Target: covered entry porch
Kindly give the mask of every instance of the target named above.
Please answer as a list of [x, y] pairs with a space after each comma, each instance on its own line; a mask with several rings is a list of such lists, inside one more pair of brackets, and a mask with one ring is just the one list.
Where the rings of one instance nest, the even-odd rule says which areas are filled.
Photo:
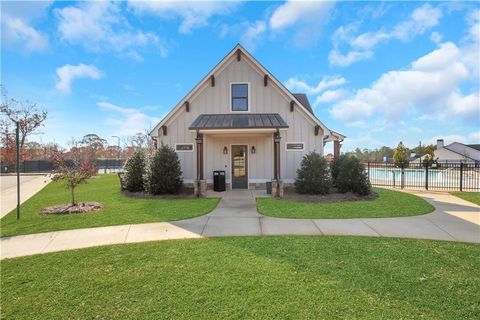
[[218, 170], [225, 171], [226, 190], [239, 189], [264, 189], [267, 182], [271, 181], [275, 192], [280, 189], [281, 179], [281, 154], [280, 150], [281, 132], [289, 127], [278, 114], [215, 114], [213, 115], [200, 115], [192, 124], [189, 129], [195, 133], [196, 149], [196, 172], [195, 191], [197, 195], [205, 195], [207, 189], [212, 189], [213, 179], [213, 172]]

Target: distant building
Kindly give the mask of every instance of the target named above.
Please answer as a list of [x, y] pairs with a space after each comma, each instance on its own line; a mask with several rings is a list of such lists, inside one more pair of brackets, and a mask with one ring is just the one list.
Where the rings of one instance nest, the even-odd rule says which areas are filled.
[[328, 162], [332, 162], [334, 159], [334, 155], [332, 153], [328, 153], [325, 158], [326, 158], [327, 163]]
[[[480, 144], [465, 144], [458, 142], [454, 142], [450, 144], [445, 146], [443, 139], [437, 139], [437, 146], [434, 152], [434, 158], [439, 162], [460, 161], [465, 162], [473, 162], [480, 161]], [[416, 159], [415, 162], [418, 161], [422, 162], [425, 156]]]

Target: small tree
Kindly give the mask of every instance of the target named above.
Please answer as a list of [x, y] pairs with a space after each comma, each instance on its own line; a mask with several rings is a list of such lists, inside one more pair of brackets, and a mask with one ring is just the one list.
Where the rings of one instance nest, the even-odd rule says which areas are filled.
[[53, 154], [51, 160], [54, 164], [56, 168], [53, 174], [52, 181], [58, 181], [63, 180], [67, 189], [71, 190], [71, 205], [74, 206], [76, 205], [75, 194], [75, 189], [78, 185], [82, 184], [87, 183], [87, 180], [96, 174], [96, 170], [94, 165], [92, 161], [88, 158], [78, 161], [74, 160], [72, 165], [67, 165], [65, 158], [64, 153], [58, 151]]
[[393, 156], [393, 161], [395, 165], [401, 168], [405, 168], [408, 165], [409, 153], [408, 149], [404, 146], [402, 142], [400, 142], [396, 148], [395, 148]]
[[295, 189], [297, 193], [304, 194], [327, 194], [331, 185], [331, 179], [330, 179], [328, 166], [326, 160], [317, 153], [311, 152], [303, 157], [300, 168], [297, 171], [297, 177], [295, 181]]
[[124, 167], [126, 172], [124, 177], [125, 179], [125, 189], [132, 192], [144, 191], [144, 186], [145, 162], [145, 153], [141, 150], [136, 150], [127, 160]]
[[147, 172], [147, 179], [146, 188], [149, 193], [154, 194], [163, 194], [167, 193], [172, 194], [179, 192], [183, 184], [181, 166], [177, 154], [174, 149], [166, 145], [162, 144], [159, 149], [155, 151], [148, 161]]
[[361, 195], [368, 195], [371, 191], [371, 186], [367, 176], [365, 173], [364, 167], [360, 160], [353, 156], [345, 156], [337, 159], [336, 164], [338, 172], [334, 180], [334, 184], [340, 193], [352, 192]]
[[425, 153], [423, 163], [425, 167], [431, 167], [436, 161], [434, 154], [435, 150], [435, 147], [432, 145], [428, 145], [430, 146], [425, 147], [424, 152]]

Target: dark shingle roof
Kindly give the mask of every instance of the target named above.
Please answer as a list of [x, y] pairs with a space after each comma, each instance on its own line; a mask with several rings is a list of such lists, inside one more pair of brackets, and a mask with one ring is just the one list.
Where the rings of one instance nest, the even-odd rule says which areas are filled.
[[284, 128], [288, 128], [287, 123], [283, 120], [279, 114], [274, 113], [258, 114], [251, 113], [247, 114], [202, 114], [197, 117], [189, 128], [189, 130], [222, 129], [246, 129]]
[[467, 146], [469, 147], [477, 150], [480, 151], [480, 144], [468, 144]]
[[303, 93], [292, 93], [295, 98], [311, 113], [314, 114], [313, 111], [313, 110], [309, 102], [307, 95]]

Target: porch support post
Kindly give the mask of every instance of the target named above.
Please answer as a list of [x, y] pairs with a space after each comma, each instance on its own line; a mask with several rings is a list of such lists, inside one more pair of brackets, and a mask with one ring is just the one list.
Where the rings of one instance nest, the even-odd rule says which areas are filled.
[[275, 196], [281, 198], [283, 197], [283, 181], [281, 180], [280, 167], [280, 144], [281, 138], [279, 130], [277, 129], [273, 136], [274, 140], [274, 182], [273, 180], [274, 188], [273, 186]]
[[276, 180], [280, 179], [280, 143], [281, 139], [279, 131], [277, 130], [274, 134], [274, 179]]
[[341, 146], [340, 141], [336, 140], [334, 142], [334, 158], [338, 158], [340, 155], [340, 150]]
[[197, 164], [197, 180], [196, 178], [194, 189], [195, 189], [195, 193], [197, 196], [204, 196], [206, 192], [206, 184], [204, 179], [203, 168], [203, 135], [199, 133], [198, 129], [197, 131], [197, 135], [195, 139], [197, 146], [196, 160]]

